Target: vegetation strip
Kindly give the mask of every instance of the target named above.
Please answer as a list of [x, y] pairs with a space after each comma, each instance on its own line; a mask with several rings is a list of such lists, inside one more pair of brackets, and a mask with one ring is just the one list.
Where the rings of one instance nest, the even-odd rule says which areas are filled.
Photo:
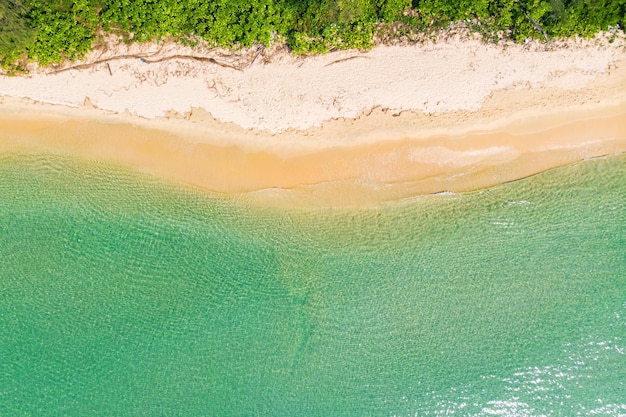
[[152, 41], [169, 37], [186, 44], [205, 42], [210, 45], [229, 48], [246, 47], [259, 44], [268, 45], [273, 42], [286, 42], [293, 52], [300, 54], [323, 53], [333, 50], [354, 48], [367, 49], [374, 45], [375, 39], [413, 39], [447, 27], [460, 21], [489, 40], [497, 41], [503, 37], [520, 42], [536, 36], [547, 40], [554, 37], [589, 36], [607, 29], [625, 29], [626, 0], [299, 0], [261, 0], [253, 2], [246, 0], [147, 0], [139, 2], [132, 0], [10, 0], [0, 2], [0, 64], [7, 71], [23, 71], [29, 61], [36, 61], [41, 65], [82, 58], [105, 34], [117, 35], [130, 42]]

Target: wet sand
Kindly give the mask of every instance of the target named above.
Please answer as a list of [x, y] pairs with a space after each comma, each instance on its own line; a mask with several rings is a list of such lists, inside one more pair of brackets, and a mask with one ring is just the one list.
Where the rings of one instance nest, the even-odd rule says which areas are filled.
[[235, 144], [221, 145], [228, 137], [202, 143], [191, 138], [165, 131], [127, 123], [114, 123], [110, 120], [78, 119], [64, 115], [48, 113], [39, 106], [30, 104], [30, 111], [0, 112], [0, 150], [7, 152], [50, 152], [132, 167], [140, 171], [214, 192], [244, 195], [267, 204], [354, 206], [441, 192], [461, 192], [474, 190], [525, 177], [551, 168], [594, 157], [626, 152], [626, 103], [592, 110], [573, 111], [553, 117], [552, 123], [545, 118], [526, 119], [524, 124], [514, 123], [490, 132], [468, 132], [456, 135], [435, 135], [428, 137], [388, 137], [360, 144], [303, 149], [290, 155], [273, 152], [271, 146], [264, 150], [249, 150]]

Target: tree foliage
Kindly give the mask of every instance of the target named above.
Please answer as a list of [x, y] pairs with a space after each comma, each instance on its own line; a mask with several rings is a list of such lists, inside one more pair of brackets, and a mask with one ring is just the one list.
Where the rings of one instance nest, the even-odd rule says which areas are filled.
[[31, 44], [35, 36], [34, 31], [30, 26], [28, 21], [24, 14], [25, 10], [21, 2], [16, 0], [11, 0], [4, 2], [0, 2], [0, 62], [5, 66], [10, 64], [17, 60], [20, 55], [26, 50], [27, 46]]
[[21, 57], [37, 60], [43, 65], [67, 59], [73, 60], [84, 55], [98, 36], [107, 33], [117, 34], [130, 41], [149, 41], [170, 36], [180, 40], [203, 39], [213, 45], [232, 47], [266, 44], [281, 38], [297, 53], [321, 53], [336, 49], [372, 47], [375, 34], [387, 25], [402, 26], [408, 32], [427, 32], [445, 28], [451, 23], [463, 21], [490, 40], [505, 36], [520, 42], [530, 37], [566, 37], [574, 35], [590, 36], [609, 27], [625, 28], [626, 0], [255, 0], [83, 0], [0, 0], [0, 63], [6, 67]]
[[45, 65], [54, 62], [58, 62], [65, 58], [73, 60], [83, 56], [90, 48], [99, 23], [96, 10], [88, 0], [36, 0], [31, 2], [28, 16], [31, 27], [36, 31], [36, 36], [26, 49], [30, 57], [38, 60], [40, 64]]

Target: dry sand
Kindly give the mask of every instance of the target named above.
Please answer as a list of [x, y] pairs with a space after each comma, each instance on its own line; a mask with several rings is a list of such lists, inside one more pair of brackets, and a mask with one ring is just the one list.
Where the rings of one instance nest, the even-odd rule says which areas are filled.
[[445, 191], [461, 192], [519, 178], [582, 159], [626, 151], [626, 56], [623, 37], [612, 43], [601, 37], [591, 41], [541, 45], [486, 45], [477, 40], [452, 38], [413, 46], [379, 46], [368, 52], [349, 51], [305, 58], [251, 49], [233, 57], [222, 51], [183, 48], [175, 45], [133, 45], [95, 52], [83, 62], [35, 72], [26, 77], [0, 77], [0, 150], [44, 150], [130, 165], [142, 171], [219, 192], [238, 193], [276, 203], [354, 205]]

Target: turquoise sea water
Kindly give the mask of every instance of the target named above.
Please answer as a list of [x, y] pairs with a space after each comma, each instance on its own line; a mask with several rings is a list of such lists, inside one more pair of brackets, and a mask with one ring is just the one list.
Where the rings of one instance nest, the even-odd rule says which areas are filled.
[[0, 155], [0, 416], [362, 416], [493, 415], [524, 416], [626, 415], [626, 155], [588, 161], [480, 192], [422, 198], [361, 209], [278, 209], [258, 207], [239, 199], [208, 195], [113, 167], [48, 155]]

